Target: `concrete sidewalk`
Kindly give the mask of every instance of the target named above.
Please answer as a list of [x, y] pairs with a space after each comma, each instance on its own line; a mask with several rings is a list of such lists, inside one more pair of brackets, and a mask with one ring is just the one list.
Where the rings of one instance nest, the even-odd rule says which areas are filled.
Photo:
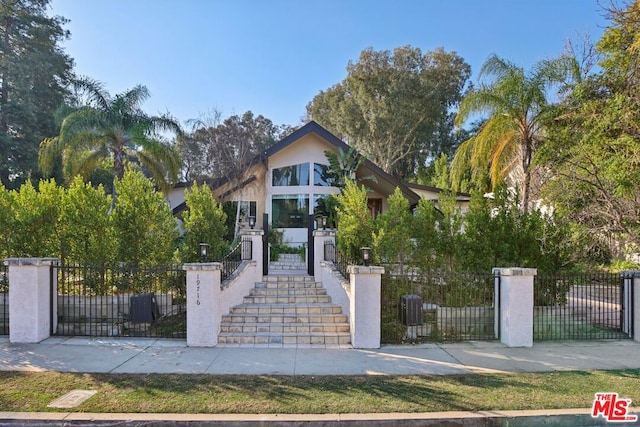
[[[442, 375], [474, 373], [541, 372], [576, 370], [599, 370], [640, 368], [640, 344], [631, 340], [575, 342], [553, 342], [537, 343], [531, 348], [509, 348], [498, 342], [475, 342], [394, 346], [385, 346], [376, 350], [362, 350], [346, 348], [273, 348], [256, 346], [251, 348], [226, 346], [203, 348], [186, 347], [186, 340], [101, 338], [50, 338], [38, 344], [10, 344], [7, 337], [0, 337], [0, 371], [47, 371], [101, 373], [153, 373], [279, 375]], [[78, 412], [63, 412], [30, 413], [26, 412], [0, 413], [0, 426], [27, 425], [31, 426], [146, 425], [179, 427], [212, 426], [275, 426], [292, 427], [302, 425], [311, 427], [378, 426], [483, 426], [604, 426], [608, 424], [604, 418], [592, 419], [588, 408], [576, 409], [528, 411], [501, 411], [393, 414], [332, 414], [264, 415], [240, 414], [236, 415], [204, 414], [93, 414]], [[636, 422], [617, 425], [640, 425]], [[630, 412], [638, 414], [637, 406]]]
[[640, 368], [640, 343], [629, 340], [612, 341], [558, 342], [537, 343], [531, 348], [510, 348], [498, 342], [474, 342], [393, 346], [387, 346], [374, 350], [339, 348], [302, 348], [236, 347], [226, 346], [207, 348], [186, 347], [186, 340], [95, 338], [50, 338], [38, 344], [10, 344], [7, 337], [0, 337], [0, 371], [47, 371], [101, 373], [151, 373], [279, 375], [443, 375], [475, 373], [538, 372], [578, 370], [600, 370]]

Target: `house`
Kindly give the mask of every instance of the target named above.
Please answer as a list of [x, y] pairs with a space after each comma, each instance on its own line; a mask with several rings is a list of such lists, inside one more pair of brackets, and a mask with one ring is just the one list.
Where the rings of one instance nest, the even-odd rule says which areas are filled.
[[[298, 246], [307, 243], [309, 220], [319, 199], [328, 195], [339, 193], [339, 189], [331, 186], [323, 178], [323, 170], [328, 167], [328, 161], [325, 155], [326, 150], [349, 151], [349, 146], [344, 142], [315, 122], [311, 121], [266, 150], [259, 160], [253, 162], [240, 182], [233, 183], [218, 179], [207, 181], [215, 196], [222, 200], [239, 201], [244, 212], [248, 215], [256, 218], [256, 228], [263, 228], [263, 214], [267, 214], [269, 226], [284, 231], [284, 241], [293, 246]], [[384, 171], [369, 160], [365, 160], [356, 173], [356, 178], [374, 176], [375, 180], [367, 181], [368, 193], [368, 204], [373, 216], [388, 209], [387, 199], [398, 187], [413, 207], [422, 198], [437, 201], [441, 189], [421, 185], [402, 182]], [[177, 214], [187, 208], [184, 202], [184, 190], [191, 184], [179, 184], [168, 194], [168, 202], [174, 213]], [[463, 209], [468, 204], [470, 197], [461, 193], [456, 198]]]

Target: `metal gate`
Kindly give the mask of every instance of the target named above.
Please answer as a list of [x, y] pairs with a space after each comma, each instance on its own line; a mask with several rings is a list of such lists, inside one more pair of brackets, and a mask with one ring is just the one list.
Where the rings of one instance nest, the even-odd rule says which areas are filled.
[[122, 265], [114, 267], [70, 265], [51, 266], [51, 285], [52, 305], [51, 334], [67, 336], [121, 336], [186, 338], [186, 272], [178, 265], [152, 267], [131, 267]]
[[538, 274], [534, 280], [534, 340], [578, 340], [601, 339], [625, 339], [631, 337], [632, 316], [628, 298], [633, 289], [630, 282], [616, 274], [604, 273], [561, 274]]

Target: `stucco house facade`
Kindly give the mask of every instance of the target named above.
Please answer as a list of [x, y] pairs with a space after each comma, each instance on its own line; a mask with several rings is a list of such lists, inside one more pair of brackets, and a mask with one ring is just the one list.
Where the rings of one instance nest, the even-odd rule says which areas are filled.
[[[311, 121], [266, 150], [264, 154], [248, 168], [241, 182], [226, 182], [222, 180], [207, 180], [206, 182], [219, 200], [240, 202], [243, 212], [256, 218], [256, 228], [263, 228], [263, 214], [267, 214], [270, 227], [284, 231], [284, 241], [290, 245], [297, 246], [307, 243], [308, 217], [312, 215], [320, 198], [339, 193], [339, 188], [330, 186], [323, 178], [322, 172], [329, 164], [324, 151], [349, 151], [349, 146], [337, 137], [315, 122]], [[441, 190], [437, 188], [401, 182], [367, 159], [357, 170], [356, 178], [374, 176], [376, 180], [367, 180], [369, 207], [373, 216], [385, 211], [388, 207], [387, 199], [398, 187], [413, 207], [422, 198], [437, 201]], [[191, 184], [181, 183], [169, 192], [167, 200], [175, 215], [187, 208], [184, 202], [184, 193]], [[460, 193], [457, 197], [460, 208], [465, 210], [471, 197]]]

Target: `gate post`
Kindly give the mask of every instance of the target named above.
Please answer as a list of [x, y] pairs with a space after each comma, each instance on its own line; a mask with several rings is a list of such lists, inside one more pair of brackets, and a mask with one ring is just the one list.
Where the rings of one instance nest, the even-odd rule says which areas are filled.
[[499, 312], [499, 338], [502, 343], [510, 347], [533, 347], [533, 315], [534, 300], [533, 296], [534, 280], [537, 270], [532, 268], [494, 268], [493, 273], [500, 276], [497, 286], [496, 293], [499, 297], [499, 304], [497, 308]]
[[314, 272], [317, 272], [318, 276], [320, 276], [321, 268], [321, 263], [324, 261], [336, 261], [333, 259], [325, 259], [325, 244], [329, 242], [335, 243], [335, 230], [324, 230], [318, 229], [313, 232], [314, 260]]
[[384, 274], [384, 268], [379, 266], [362, 266], [348, 265], [347, 270], [350, 276], [350, 290], [349, 294], [350, 306], [349, 319], [350, 323], [351, 343], [354, 348], [380, 348], [381, 336], [381, 275]]
[[49, 337], [53, 326], [52, 322], [56, 314], [55, 309], [56, 305], [54, 299], [57, 294], [57, 274], [52, 274], [52, 268], [58, 265], [59, 260], [55, 258], [10, 258], [3, 261], [8, 266], [9, 284], [9, 317], [10, 331], [9, 340], [13, 343], [37, 343]]
[[623, 312], [622, 327], [623, 332], [628, 333], [631, 338], [636, 342], [640, 342], [640, 271], [626, 271], [622, 273], [623, 281], [623, 310], [628, 312]]
[[186, 270], [187, 294], [187, 346], [202, 347], [212, 347], [217, 345], [222, 314], [219, 309], [221, 288], [221, 263], [192, 263], [184, 264], [182, 269]]

